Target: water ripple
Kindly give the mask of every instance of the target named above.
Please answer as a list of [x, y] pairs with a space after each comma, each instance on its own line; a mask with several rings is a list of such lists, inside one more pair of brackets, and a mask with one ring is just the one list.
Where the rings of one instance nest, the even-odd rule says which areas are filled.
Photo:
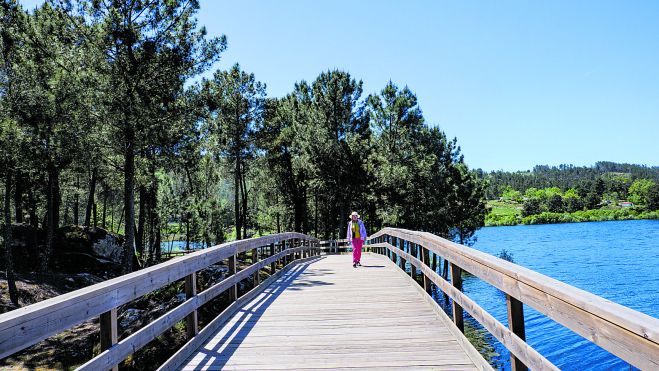
[[[474, 248], [495, 255], [505, 249], [512, 253], [516, 263], [654, 317], [659, 317], [659, 234], [659, 221], [612, 221], [605, 222], [485, 228], [477, 233], [478, 240]], [[630, 365], [529, 307], [525, 306], [525, 317], [527, 342], [561, 369], [570, 370], [609, 370], [628, 369]], [[503, 323], [507, 323], [505, 303], [497, 289], [474, 277], [465, 278], [464, 290], [471, 298]], [[499, 360], [504, 363], [503, 369], [510, 369], [509, 354], [498, 342], [495, 346], [500, 354]]]

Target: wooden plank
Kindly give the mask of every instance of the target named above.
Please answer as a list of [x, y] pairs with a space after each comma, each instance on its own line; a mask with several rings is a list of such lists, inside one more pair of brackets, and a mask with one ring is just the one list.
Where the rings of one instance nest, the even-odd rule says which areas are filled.
[[[81, 366], [80, 370], [91, 370], [102, 369], [115, 366], [135, 351], [147, 344], [182, 319], [189, 316], [190, 313], [196, 312], [197, 308], [216, 297], [218, 294], [228, 289], [232, 290], [238, 282], [249, 277], [254, 272], [278, 258], [278, 255], [264, 260], [230, 276], [226, 279], [197, 295], [193, 295], [183, 303], [147, 325], [128, 337]], [[242, 303], [247, 299], [239, 301]]]
[[[100, 326], [100, 347], [101, 351], [108, 350], [118, 342], [118, 331], [117, 314], [117, 310], [118, 309], [114, 308], [109, 311], [101, 314], [99, 322]], [[113, 371], [118, 371], [118, 366], [114, 365], [111, 369]]]
[[[293, 264], [275, 273], [258, 286], [237, 300], [228, 307], [218, 316], [199, 332], [199, 334], [189, 341], [162, 365], [157, 370], [174, 370], [178, 369], [181, 363], [196, 349], [222, 326], [235, 312], [274, 282], [283, 276], [294, 271], [297, 266], [319, 258], [315, 257], [304, 260], [297, 261]], [[288, 252], [283, 251], [271, 258], [278, 258]]]
[[[523, 303], [507, 294], [506, 295], [508, 321], [508, 328], [521, 339], [525, 341], [525, 329], [524, 320]], [[511, 365], [512, 371], [527, 371], [528, 369], [525, 364], [511, 353]]]
[[[387, 258], [365, 252], [362, 262], [367, 267], [370, 263], [376, 268], [351, 268], [349, 255], [334, 255], [316, 261], [297, 274], [294, 281], [278, 280], [235, 313], [199, 349], [198, 353], [189, 357], [187, 367], [227, 369], [235, 368], [256, 369], [275, 366], [286, 369], [323, 367], [338, 368], [349, 366], [378, 368], [382, 365], [414, 368], [418, 365], [448, 365], [477, 369], [473, 361], [433, 309], [420, 299], [416, 288], [423, 290], [418, 284], [413, 284], [388, 262]], [[397, 287], [402, 300], [398, 302], [389, 298], [383, 281]], [[373, 294], [371, 287], [382, 287]], [[348, 357], [350, 353], [364, 356]], [[341, 366], [344, 359], [350, 363]]]
[[[228, 275], [235, 275], [237, 271], [236, 272], [237, 267], [236, 262], [236, 255], [234, 254], [228, 258]], [[229, 291], [229, 301], [231, 302], [235, 301], [238, 298], [237, 281]]]
[[432, 280], [435, 284], [461, 307], [466, 310], [508, 349], [512, 353], [518, 358], [533, 369], [537, 369], [558, 370], [559, 369], [526, 343], [492, 316], [454, 286], [428, 267], [421, 264], [421, 262], [415, 259], [391, 245], [385, 244], [387, 248], [396, 250], [398, 254], [406, 255], [412, 264], [416, 264], [419, 269]]
[[[197, 309], [194, 309], [191, 313], [186, 316], [186, 335], [188, 340], [195, 336], [198, 332], [198, 318]], [[185, 289], [186, 299], [190, 299], [196, 296], [197, 292], [197, 286], [196, 273], [193, 273], [185, 277]]]
[[[452, 302], [452, 310], [454, 323], [459, 330], [464, 333], [464, 326], [463, 311], [461, 306], [454, 300]], [[454, 288], [459, 291], [462, 291], [462, 287], [461, 268], [451, 262], [450, 266], [451, 276], [451, 281]]]

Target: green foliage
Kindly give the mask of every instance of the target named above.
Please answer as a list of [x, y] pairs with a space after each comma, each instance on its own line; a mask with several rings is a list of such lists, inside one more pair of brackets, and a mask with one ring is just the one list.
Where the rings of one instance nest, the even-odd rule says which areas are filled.
[[[535, 166], [532, 170], [512, 172], [500, 171], [494, 171], [487, 173], [478, 170], [489, 184], [486, 195], [489, 200], [499, 198], [506, 188], [510, 187], [523, 193], [530, 188], [559, 187], [562, 191], [570, 188], [591, 190], [592, 185], [596, 180], [601, 178], [604, 186], [599, 196], [606, 192], [617, 192], [623, 200], [627, 198], [627, 190], [634, 179], [648, 179], [659, 183], [659, 166], [650, 167], [641, 165], [621, 164], [610, 162], [597, 162], [594, 166], [586, 167], [579, 167], [571, 165], [550, 166], [542, 165]], [[587, 192], [583, 192], [584, 197]]]
[[638, 179], [633, 182], [629, 188], [628, 192], [629, 196], [629, 201], [637, 205], [646, 206], [653, 203], [653, 198], [652, 189], [656, 187], [656, 183], [650, 180], [646, 179]]
[[513, 263], [515, 262], [514, 259], [512, 252], [508, 251], [507, 249], [503, 249], [497, 256], [498, 257], [509, 262]]
[[539, 214], [526, 216], [522, 220], [522, 224], [547, 224], [562, 223], [583, 222], [602, 221], [623, 220], [646, 219], [657, 219], [659, 213], [655, 212], [642, 212], [632, 209], [619, 209], [615, 210], [601, 209], [595, 210], [584, 210], [571, 213], [559, 213], [543, 212]]
[[504, 190], [501, 196], [501, 198], [505, 201], [523, 202], [523, 198], [522, 193], [514, 189], [510, 186], [507, 186]]
[[[237, 64], [228, 70], [215, 70], [212, 79], [195, 82], [195, 77], [209, 68], [226, 48], [226, 38], [209, 39], [195, 18], [199, 2], [157, 1], [108, 2], [75, 0], [59, 2], [49, 0], [30, 14], [12, 0], [0, 8], [0, 158], [9, 208], [18, 223], [25, 220], [48, 231], [44, 268], [48, 267], [48, 251], [52, 251], [53, 231], [62, 224], [80, 224], [83, 218], [87, 224], [126, 234], [124, 270], [129, 272], [134, 254], [147, 265], [159, 262], [162, 244], [182, 239], [210, 246], [231, 239], [290, 230], [313, 233], [321, 237], [342, 237], [350, 210], [359, 210], [371, 232], [385, 225], [425, 230], [468, 244], [473, 242], [474, 231], [485, 224], [485, 180], [465, 165], [457, 140], [425, 122], [415, 94], [407, 87], [400, 88], [390, 81], [378, 94], [363, 97], [362, 82], [343, 70], [322, 71], [311, 83], [300, 81], [286, 97], [266, 99], [266, 87]], [[511, 190], [510, 198], [521, 203], [521, 193]]]
[[542, 204], [539, 198], [529, 198], [524, 202], [522, 212], [522, 216], [525, 217], [541, 213], [543, 211], [542, 206]]

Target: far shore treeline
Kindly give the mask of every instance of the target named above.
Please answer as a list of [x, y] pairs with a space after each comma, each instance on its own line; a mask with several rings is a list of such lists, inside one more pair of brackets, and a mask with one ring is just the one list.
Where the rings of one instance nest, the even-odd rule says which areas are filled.
[[[3, 204], [3, 254], [11, 282], [11, 255], [12, 223], [23, 223], [47, 235], [40, 257], [40, 270], [48, 271], [55, 230], [62, 226], [74, 224], [100, 227], [125, 235], [124, 272], [133, 270], [133, 250], [145, 265], [160, 261], [161, 244], [171, 238], [199, 241], [208, 246], [228, 240], [286, 231], [297, 231], [325, 238], [342, 238], [349, 211], [358, 210], [372, 232], [385, 225], [428, 231], [463, 243], [470, 243], [475, 230], [483, 225], [485, 216], [485, 182], [465, 165], [457, 141], [426, 121], [411, 89], [390, 82], [374, 95], [363, 92], [361, 80], [342, 70], [322, 71], [314, 81], [292, 83], [290, 94], [280, 98], [268, 98], [266, 86], [254, 75], [237, 65], [225, 70], [210, 71], [227, 47], [226, 37], [209, 38], [195, 19], [199, 1], [49, 1], [29, 13], [14, 0], [7, 0], [0, 9], [0, 169]], [[210, 78], [199, 79], [204, 72], [214, 72]]]
[[489, 212], [486, 219], [486, 225], [494, 226], [502, 225], [562, 223], [573, 222], [642, 219], [659, 219], [659, 167], [654, 167], [606, 162], [599, 162], [591, 167], [578, 167], [570, 165], [562, 165], [557, 167], [537, 166], [531, 171], [510, 172], [500, 171], [484, 174], [478, 170], [479, 176], [487, 180], [486, 194], [488, 199]]

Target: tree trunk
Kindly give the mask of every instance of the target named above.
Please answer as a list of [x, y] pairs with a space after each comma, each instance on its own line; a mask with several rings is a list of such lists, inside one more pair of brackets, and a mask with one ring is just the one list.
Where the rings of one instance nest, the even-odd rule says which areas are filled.
[[79, 174], [76, 178], [76, 189], [74, 193], [74, 198], [73, 219], [73, 224], [75, 225], [79, 225], [79, 195], [80, 183], [80, 179]]
[[4, 212], [5, 235], [6, 263], [6, 275], [10, 300], [14, 305], [18, 305], [18, 301], [17, 288], [15, 283], [15, 279], [13, 265], [12, 238], [11, 209], [11, 203], [10, 199], [11, 195], [12, 175], [11, 169], [7, 168], [5, 183]]
[[23, 183], [25, 178], [18, 173], [15, 179], [16, 185], [14, 193], [15, 218], [16, 223], [23, 223], [23, 211], [22, 207], [23, 205], [22, 198], [24, 185]]
[[188, 212], [187, 211], [185, 220], [186, 230], [186, 250], [190, 250], [190, 220], [189, 222], [190, 217], [190, 213]]
[[107, 205], [108, 193], [107, 189], [104, 189], [103, 194], [103, 201], [102, 220], [102, 228], [105, 229], [106, 229], [106, 215]]
[[241, 216], [240, 201], [240, 184], [241, 186], [240, 177], [240, 166], [239, 153], [236, 153], [235, 163], [234, 184], [234, 200], [235, 222], [236, 236], [236, 240], [241, 240], [242, 220]]
[[277, 233], [281, 233], [280, 216], [280, 214], [279, 209], [280, 211], [279, 204], [279, 195], [277, 192], [276, 197], [276, 202], [277, 208], [276, 217]]
[[242, 211], [243, 234], [243, 238], [247, 238], [247, 226], [248, 204], [248, 196], [245, 177], [246, 177], [246, 170], [243, 163], [241, 175], [241, 183], [242, 201], [242, 205], [243, 213]]
[[53, 179], [53, 217], [54, 221], [53, 225], [55, 229], [59, 228], [60, 224], [60, 216], [61, 204], [62, 202], [61, 197], [59, 177], [59, 169], [53, 166], [53, 172], [54, 170]]
[[32, 227], [37, 228], [39, 224], [37, 214], [37, 203], [34, 197], [33, 191], [30, 187], [28, 190], [28, 202], [29, 206], [30, 224]]
[[58, 227], [59, 221], [59, 186], [58, 173], [56, 168], [51, 161], [48, 165], [48, 179], [47, 202], [47, 228], [46, 245], [40, 261], [40, 272], [45, 273], [49, 271], [49, 263], [53, 248], [54, 231]]
[[314, 214], [315, 212], [314, 219], [314, 234], [315, 238], [318, 238], [318, 193], [316, 189], [314, 192]]
[[98, 216], [97, 209], [97, 204], [95, 201], [93, 204], [93, 227], [96, 228], [98, 224], [97, 221], [97, 214]]
[[152, 174], [153, 177], [151, 189], [149, 191], [149, 211], [150, 237], [149, 239], [150, 243], [149, 250], [150, 254], [149, 258], [152, 263], [155, 257], [158, 262], [160, 260], [161, 246], [160, 223], [159, 216], [157, 210], [157, 181], [155, 178], [155, 174]]
[[304, 186], [302, 192], [302, 199], [301, 203], [302, 209], [302, 233], [307, 234], [309, 231], [309, 222], [307, 212], [308, 214], [307, 201], [307, 190], [306, 186]]
[[147, 198], [147, 192], [145, 186], [140, 186], [139, 191], [139, 212], [137, 229], [136, 236], [136, 248], [139, 256], [143, 256], [144, 252], [144, 232], [146, 218], [145, 217], [145, 213]]
[[126, 136], [124, 156], [125, 161], [124, 166], [124, 197], [125, 229], [125, 238], [123, 262], [123, 274], [130, 273], [132, 269], [135, 246], [135, 236], [132, 228], [135, 222], [134, 207], [134, 182], [135, 170], [134, 133], [131, 127], [126, 127]]
[[[89, 187], [89, 193], [86, 207], [85, 220], [84, 225], [88, 227], [90, 226], [91, 218], [92, 211], [94, 211], [94, 220], [96, 220], [96, 214], [94, 210], [95, 206], [95, 192], [97, 180], [97, 167], [93, 167]], [[96, 226], [96, 221], [94, 221], [94, 226]]]
[[125, 213], [125, 206], [123, 206], [120, 215], [120, 217], [117, 228], [115, 232], [115, 233], [119, 233], [121, 225], [122, 225]]

